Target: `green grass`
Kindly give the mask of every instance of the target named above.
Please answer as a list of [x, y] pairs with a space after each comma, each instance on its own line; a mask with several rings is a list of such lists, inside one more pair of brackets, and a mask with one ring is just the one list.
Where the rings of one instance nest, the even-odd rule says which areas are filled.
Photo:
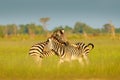
[[[66, 62], [67, 63], [62, 64], [60, 68], [57, 68], [58, 57], [54, 56], [48, 57], [43, 60], [43, 64], [41, 68], [36, 65], [32, 59], [28, 54], [28, 51], [32, 44], [33, 44], [40, 41], [41, 40], [19, 40], [15, 39], [15, 40], [0, 39], [0, 80], [53, 80], [51, 79], [58, 80], [86, 80], [84, 79], [92, 80], [90, 79], [94, 80], [104, 79], [104, 80], [109, 79], [113, 80], [114, 79], [120, 79], [119, 75], [120, 73], [120, 40], [113, 40], [105, 38], [95, 38], [93, 39], [86, 40], [82, 39], [76, 39], [79, 41], [83, 41], [87, 43], [90, 42], [94, 43], [95, 47], [90, 53], [89, 55], [90, 65], [83, 67], [81, 67], [77, 61], [74, 61], [70, 64]], [[75, 39], [70, 38], [70, 42], [71, 41]]]

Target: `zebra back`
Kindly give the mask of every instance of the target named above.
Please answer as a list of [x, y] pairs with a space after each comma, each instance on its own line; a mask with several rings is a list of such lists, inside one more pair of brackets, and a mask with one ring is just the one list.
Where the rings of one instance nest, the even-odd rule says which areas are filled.
[[35, 55], [39, 55], [39, 57], [44, 58], [42, 57], [53, 55], [51, 54], [52, 52], [50, 54], [50, 51], [46, 49], [47, 43], [47, 41], [39, 43], [38, 43], [32, 46], [29, 51], [29, 55], [34, 56]]
[[[78, 50], [80, 50], [81, 51], [83, 55], [88, 55], [90, 51], [94, 48], [94, 45], [91, 43], [87, 44], [87, 45], [83, 42], [80, 42], [76, 43]], [[90, 46], [91, 46], [91, 47], [90, 48]]]
[[77, 50], [79, 49], [75, 47], [70, 44], [66, 46], [67, 45], [62, 45], [64, 44], [60, 43], [56, 40], [52, 38], [49, 38], [49, 40], [48, 44], [49, 48], [55, 52], [57, 56], [62, 57], [62, 58], [66, 56], [70, 56], [68, 57], [75, 56], [80, 56], [81, 55], [81, 51], [79, 50]]

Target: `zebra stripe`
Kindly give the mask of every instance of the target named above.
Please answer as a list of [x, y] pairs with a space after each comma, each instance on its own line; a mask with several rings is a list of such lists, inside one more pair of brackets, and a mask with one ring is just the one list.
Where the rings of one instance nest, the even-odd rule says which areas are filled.
[[[40, 60], [41, 60], [45, 57], [49, 56], [54, 55], [53, 51], [48, 48], [48, 39], [47, 41], [35, 44], [31, 47], [29, 51], [29, 55], [34, 56], [36, 57], [37, 61], [36, 60], [37, 64], [39, 60], [41, 62]], [[51, 38], [55, 39], [56, 40], [60, 43], [64, 45], [65, 45], [65, 42], [63, 41], [65, 41], [63, 37], [64, 37], [64, 30], [58, 30], [54, 32], [51, 36]], [[40, 57], [41, 59], [39, 59]], [[37, 58], [38, 58], [38, 59], [37, 60]], [[41, 64], [42, 63], [40, 63], [40, 64]]]
[[46, 50], [45, 52], [44, 49], [45, 49], [47, 45], [47, 41], [39, 43], [38, 43], [32, 46], [29, 51], [29, 55], [33, 56], [37, 54], [37, 56], [38, 54], [40, 58], [43, 58], [54, 54], [50, 53], [49, 49], [48, 51]]
[[89, 53], [94, 47], [95, 46], [91, 43], [87, 44], [87, 45], [83, 42], [79, 42], [75, 44], [82, 53], [83, 54], [87, 56]]
[[75, 44], [79, 47], [77, 47], [70, 45], [65, 46], [67, 45], [63, 45], [56, 40], [52, 38], [49, 38], [48, 41], [49, 48], [55, 52], [60, 58], [59, 64], [60, 62], [60, 64], [65, 61], [77, 60], [83, 65], [82, 59], [80, 59], [84, 57], [85, 58], [87, 57], [83, 55], [89, 52], [89, 47], [88, 46], [92, 44], [85, 45], [84, 43]]

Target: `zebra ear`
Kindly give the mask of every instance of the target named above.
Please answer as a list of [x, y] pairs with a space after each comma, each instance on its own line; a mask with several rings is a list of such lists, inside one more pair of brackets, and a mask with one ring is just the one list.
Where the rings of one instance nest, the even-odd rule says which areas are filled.
[[46, 42], [49, 42], [50, 40], [50, 38], [48, 38]]
[[51, 40], [51, 38], [49, 38], [48, 37], [47, 42], [50, 42]]
[[61, 30], [62, 34], [64, 34], [64, 29]]

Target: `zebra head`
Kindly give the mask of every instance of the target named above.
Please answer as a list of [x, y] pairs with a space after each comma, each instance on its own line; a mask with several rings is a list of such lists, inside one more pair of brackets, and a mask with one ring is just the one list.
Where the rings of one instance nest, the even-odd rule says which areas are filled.
[[53, 34], [60, 36], [62, 35], [60, 34], [64, 34], [64, 29], [60, 29], [56, 30]]
[[52, 36], [57, 36], [62, 38], [63, 40], [64, 38], [65, 33], [64, 29], [59, 29], [55, 31]]
[[59, 42], [55, 39], [51, 37], [49, 39], [48, 37], [47, 43], [48, 41], [47, 45], [50, 50], [54, 50], [53, 49], [55, 50], [59, 48], [60, 47], [66, 46], [64, 45], [63, 44]]
[[52, 37], [56, 37], [54, 38], [58, 37], [62, 39], [63, 39], [64, 35], [64, 29], [61, 29], [54, 31], [52, 35], [50, 36]]
[[60, 43], [64, 45], [67, 45], [68, 44], [65, 37], [64, 30], [65, 29], [59, 29], [55, 31], [54, 31], [52, 35], [50, 36], [59, 42]]

